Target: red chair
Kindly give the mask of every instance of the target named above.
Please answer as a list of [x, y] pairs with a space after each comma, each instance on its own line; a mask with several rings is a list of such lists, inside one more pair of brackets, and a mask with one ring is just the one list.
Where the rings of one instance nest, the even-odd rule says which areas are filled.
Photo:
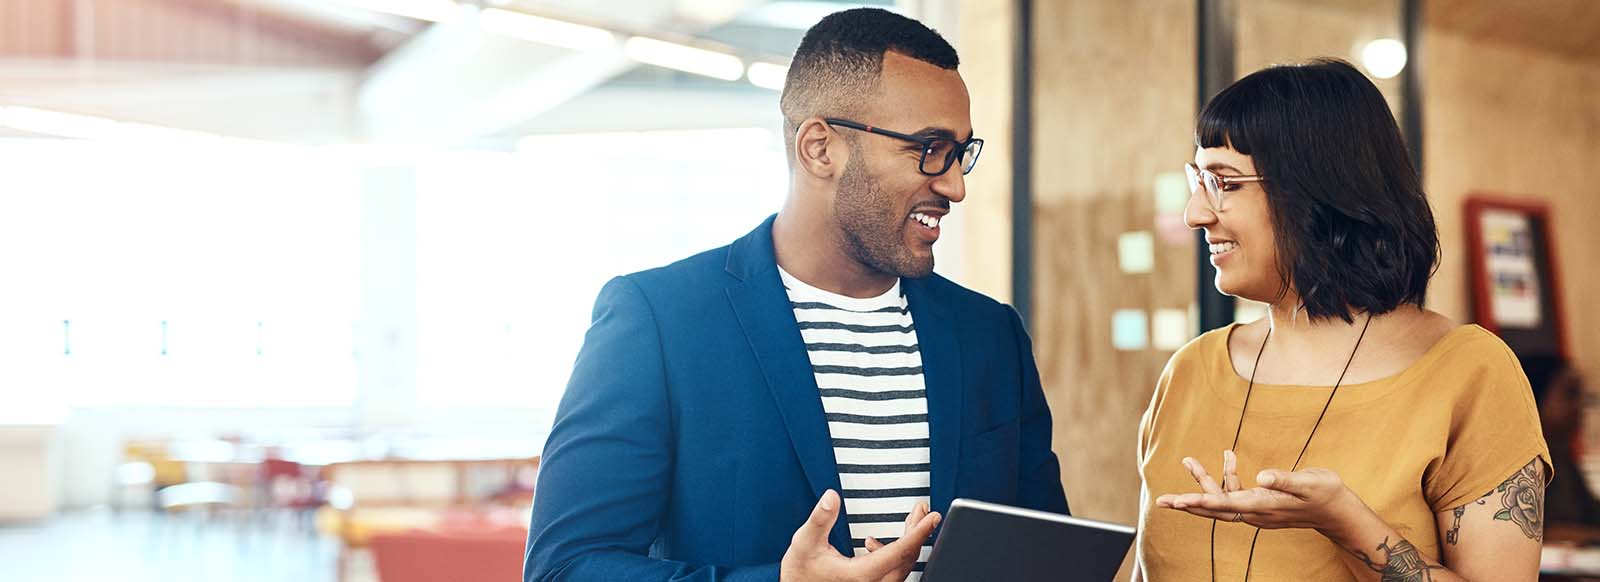
[[275, 458], [266, 458], [260, 463], [258, 477], [258, 494], [261, 500], [261, 508], [269, 512], [287, 512], [295, 517], [294, 521], [302, 527], [310, 529], [312, 512], [323, 504], [325, 488], [315, 469], [305, 467], [296, 462]]
[[521, 580], [526, 536], [526, 529], [514, 527], [492, 529], [396, 532], [375, 534], [371, 537], [370, 546], [380, 582], [508, 582]]

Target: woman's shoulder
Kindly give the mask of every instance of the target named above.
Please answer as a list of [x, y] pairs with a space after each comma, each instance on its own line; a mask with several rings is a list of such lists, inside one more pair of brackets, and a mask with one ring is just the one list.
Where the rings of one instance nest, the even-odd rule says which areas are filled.
[[1157, 382], [1150, 401], [1140, 422], [1140, 453], [1141, 459], [1151, 444], [1154, 433], [1161, 432], [1160, 426], [1167, 424], [1161, 421], [1164, 411], [1187, 409], [1195, 395], [1194, 389], [1205, 383], [1206, 375], [1221, 366], [1227, 370], [1227, 344], [1230, 333], [1238, 326], [1234, 324], [1203, 333], [1180, 348], [1170, 357]]
[[1511, 349], [1499, 336], [1476, 324], [1450, 322], [1447, 329], [1437, 335], [1428, 351], [1440, 360], [1453, 364], [1476, 362], [1494, 367], [1508, 364], [1514, 368], [1517, 367], [1515, 357]]
[[[1431, 340], [1419, 363], [1431, 380], [1459, 379], [1463, 381], [1449, 383], [1466, 386], [1489, 384], [1517, 384], [1521, 377], [1521, 368], [1513, 351], [1499, 336], [1476, 324], [1455, 322], [1439, 316], [1444, 322], [1431, 322], [1417, 333], [1418, 341]], [[1441, 383], [1431, 382], [1436, 386]]]
[[1231, 334], [1244, 326], [1238, 324], [1233, 324], [1203, 333], [1175, 351], [1168, 360], [1158, 380], [1158, 392], [1163, 392], [1175, 384], [1181, 385], [1199, 381], [1217, 370], [1230, 370], [1228, 345]]
[[1201, 365], [1210, 366], [1213, 361], [1227, 361], [1230, 338], [1233, 334], [1245, 333], [1246, 324], [1231, 324], [1201, 334], [1177, 350], [1169, 360], [1168, 369], [1177, 365], [1186, 366]]

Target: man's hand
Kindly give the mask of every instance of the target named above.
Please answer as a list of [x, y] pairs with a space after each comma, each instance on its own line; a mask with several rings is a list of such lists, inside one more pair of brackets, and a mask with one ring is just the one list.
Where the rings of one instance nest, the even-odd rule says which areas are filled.
[[920, 506], [908, 515], [905, 534], [895, 542], [885, 545], [873, 540], [867, 542], [869, 554], [857, 557], [845, 557], [829, 544], [828, 536], [838, 517], [841, 503], [837, 493], [829, 489], [822, 497], [807, 520], [794, 534], [780, 565], [782, 582], [903, 582], [916, 563], [923, 543], [933, 531], [942, 517], [937, 513], [930, 513], [925, 506]]
[[[872, 537], [865, 538], [865, 547], [869, 553], [896, 546], [900, 540], [912, 539], [917, 542], [911, 549], [909, 559], [883, 579], [893, 582], [903, 582], [913, 569], [920, 555], [920, 551], [923, 543], [934, 528], [930, 527], [918, 536], [917, 531], [922, 522], [930, 515], [930, 509], [926, 503], [919, 503], [908, 515], [905, 522], [902, 537], [898, 540], [887, 545]], [[938, 515], [933, 513], [933, 526], [937, 525]]]

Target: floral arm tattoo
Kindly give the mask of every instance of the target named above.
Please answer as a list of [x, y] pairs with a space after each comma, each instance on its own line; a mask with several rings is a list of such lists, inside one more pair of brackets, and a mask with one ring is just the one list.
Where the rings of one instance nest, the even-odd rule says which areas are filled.
[[[1445, 534], [1445, 542], [1453, 546], [1460, 542], [1460, 520], [1470, 505], [1488, 505], [1498, 492], [1501, 509], [1494, 514], [1494, 520], [1513, 522], [1529, 539], [1542, 541], [1544, 510], [1545, 465], [1541, 459], [1535, 458], [1483, 497], [1456, 508], [1452, 512], [1454, 520], [1452, 526]], [[1434, 572], [1446, 568], [1425, 558], [1413, 544], [1403, 538], [1393, 542], [1387, 537], [1375, 547], [1375, 552], [1350, 551], [1370, 571], [1380, 574], [1382, 582], [1430, 582], [1434, 580]]]
[[1498, 486], [1495, 491], [1500, 492], [1502, 509], [1493, 516], [1495, 520], [1512, 522], [1518, 525], [1525, 536], [1532, 540], [1542, 541], [1544, 522], [1545, 479], [1543, 473], [1543, 462], [1536, 458]]
[[1460, 521], [1469, 504], [1487, 505], [1496, 493], [1500, 494], [1499, 501], [1500, 509], [1493, 515], [1496, 521], [1508, 521], [1517, 525], [1528, 539], [1542, 542], [1544, 525], [1545, 492], [1544, 464], [1540, 458], [1535, 458], [1491, 491], [1472, 503], [1453, 509], [1453, 524], [1445, 536], [1446, 543], [1453, 546], [1458, 544], [1460, 537]]

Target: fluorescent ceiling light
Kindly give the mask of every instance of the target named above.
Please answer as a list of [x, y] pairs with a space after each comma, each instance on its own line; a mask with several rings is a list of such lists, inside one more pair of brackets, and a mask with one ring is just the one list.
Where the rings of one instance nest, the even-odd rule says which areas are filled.
[[336, 0], [337, 2], [375, 12], [395, 15], [437, 23], [450, 19], [460, 10], [455, 0]]
[[887, 5], [864, 2], [856, 3], [784, 0], [765, 4], [736, 19], [740, 22], [775, 28], [781, 28], [793, 30], [807, 30], [829, 14], [858, 7], [873, 7], [895, 12], [902, 12], [892, 3]]
[[427, 146], [416, 144], [381, 143], [339, 143], [318, 146], [314, 150], [322, 157], [340, 160], [342, 163], [372, 166], [414, 165], [435, 151]]
[[762, 62], [751, 63], [747, 71], [747, 78], [750, 83], [758, 87], [777, 91], [781, 91], [785, 84], [788, 71], [788, 66]]
[[727, 22], [743, 11], [749, 3], [745, 0], [676, 0], [676, 12], [678, 16], [693, 22], [715, 25]]
[[539, 43], [582, 51], [606, 49], [615, 45], [616, 36], [607, 30], [496, 8], [488, 8], [480, 14], [479, 21], [483, 30], [490, 33]]
[[744, 75], [744, 63], [737, 57], [722, 53], [644, 37], [632, 37], [625, 42], [624, 49], [627, 56], [639, 62], [734, 82]]
[[38, 134], [85, 139], [101, 139], [115, 134], [117, 122], [103, 118], [65, 113], [20, 106], [0, 107], [0, 126]]
[[711, 129], [659, 130], [628, 132], [609, 132], [531, 135], [521, 138], [517, 145], [517, 154], [544, 159], [577, 153], [636, 152], [630, 155], [649, 157], [697, 156], [710, 150], [765, 154], [775, 149], [781, 151], [781, 144], [772, 130], [765, 128], [715, 128]]
[[95, 116], [62, 112], [23, 106], [0, 107], [0, 126], [31, 133], [96, 141], [128, 142], [142, 144], [202, 144], [213, 145], [225, 142], [240, 145], [279, 145], [274, 143], [223, 137], [217, 134], [135, 122], [127, 122]]

